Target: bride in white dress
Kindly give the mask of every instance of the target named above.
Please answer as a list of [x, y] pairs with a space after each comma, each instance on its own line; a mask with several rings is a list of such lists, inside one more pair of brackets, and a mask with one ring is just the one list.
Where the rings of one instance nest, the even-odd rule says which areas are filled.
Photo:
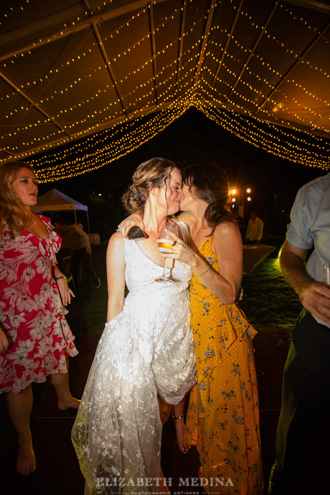
[[[72, 432], [72, 439], [85, 480], [85, 494], [138, 493], [143, 494], [168, 491], [163, 482], [160, 461], [162, 427], [158, 403], [158, 396], [173, 407], [174, 416], [181, 418], [185, 393], [196, 383], [196, 370], [192, 336], [189, 324], [189, 310], [188, 287], [191, 276], [191, 268], [183, 263], [176, 263], [173, 269], [174, 283], [160, 283], [154, 280], [162, 275], [164, 258], [157, 249], [157, 237], [168, 215], [172, 215], [178, 211], [182, 197], [182, 175], [172, 162], [159, 158], [154, 158], [140, 165], [133, 176], [133, 184], [124, 197], [129, 210], [142, 212], [147, 240], [139, 241], [124, 239], [120, 232], [113, 233], [107, 250], [108, 308], [107, 322], [96, 352]], [[129, 292], [125, 300], [125, 281]]]

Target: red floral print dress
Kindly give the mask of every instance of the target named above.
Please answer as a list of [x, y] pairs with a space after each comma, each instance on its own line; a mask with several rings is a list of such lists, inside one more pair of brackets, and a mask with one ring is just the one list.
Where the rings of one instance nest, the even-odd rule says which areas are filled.
[[62, 305], [57, 285], [53, 276], [52, 267], [57, 263], [56, 256], [61, 244], [61, 239], [52, 228], [49, 219], [39, 215], [48, 230], [48, 239], [45, 240], [30, 232], [26, 231], [11, 240], [9, 228], [5, 225], [0, 245], [0, 324], [10, 342], [7, 352], [0, 354], [0, 392], [9, 392], [16, 394], [20, 392], [33, 382], [39, 383], [46, 381], [46, 376], [50, 374], [67, 372], [66, 356], [76, 356], [78, 352], [73, 342], [75, 338], [65, 318], [66, 310]]

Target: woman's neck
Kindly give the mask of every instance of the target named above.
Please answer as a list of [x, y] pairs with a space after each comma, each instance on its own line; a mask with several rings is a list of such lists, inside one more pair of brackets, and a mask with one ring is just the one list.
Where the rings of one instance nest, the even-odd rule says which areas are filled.
[[145, 206], [143, 217], [143, 221], [145, 228], [146, 233], [154, 233], [158, 235], [167, 217], [167, 212], [163, 209], [156, 208], [151, 205], [147, 202]]
[[205, 201], [201, 200], [196, 200], [194, 204], [192, 205], [191, 212], [194, 216], [196, 220], [196, 225], [197, 229], [208, 228], [209, 228], [208, 224], [205, 217], [205, 212], [208, 206], [208, 205]]
[[35, 223], [35, 221], [33, 217], [34, 217], [34, 215], [29, 206], [24, 206], [25, 211], [27, 218], [31, 223]]

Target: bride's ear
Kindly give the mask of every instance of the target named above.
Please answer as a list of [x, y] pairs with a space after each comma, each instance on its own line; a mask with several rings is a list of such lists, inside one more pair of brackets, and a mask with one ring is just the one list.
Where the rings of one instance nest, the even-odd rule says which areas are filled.
[[161, 191], [161, 188], [157, 187], [152, 187], [150, 190], [150, 191], [149, 195], [151, 196], [158, 197]]

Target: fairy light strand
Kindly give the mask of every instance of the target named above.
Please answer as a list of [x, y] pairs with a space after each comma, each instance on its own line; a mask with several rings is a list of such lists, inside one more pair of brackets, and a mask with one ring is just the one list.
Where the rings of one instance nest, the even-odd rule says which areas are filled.
[[[329, 140], [302, 129], [316, 129], [326, 135], [330, 132], [324, 123], [330, 106], [326, 91], [315, 94], [315, 88], [302, 83], [293, 75], [268, 99], [267, 95], [274, 86], [274, 78], [280, 80], [284, 75], [257, 49], [244, 69], [244, 76], [233, 89], [231, 81], [237, 80], [241, 67], [240, 53], [246, 56], [251, 52], [233, 32], [229, 49], [223, 56], [223, 47], [218, 40], [230, 35], [219, 19], [210, 29], [198, 83], [194, 85], [194, 74], [202, 39], [196, 39], [190, 44], [185, 43], [205, 22], [208, 12], [194, 18], [182, 34], [182, 40], [178, 40], [171, 28], [173, 22], [177, 22], [182, 10], [181, 5], [159, 19], [152, 32], [141, 34], [120, 51], [119, 37], [127, 29], [134, 32], [134, 24], [146, 16], [151, 4], [156, 8], [158, 1], [154, 1], [133, 14], [114, 29], [102, 33], [103, 44], [111, 43], [111, 56], [109, 62], [115, 75], [117, 62], [138, 54], [151, 37], [166, 36], [166, 45], [156, 48], [154, 55], [157, 65], [157, 75], [150, 74], [153, 62], [151, 57], [117, 77], [115, 83], [127, 89], [120, 95], [125, 103], [126, 117], [116, 100], [109, 101], [106, 96], [111, 89], [109, 81], [105, 84], [106, 63], [89, 67], [88, 62], [98, 48], [95, 40], [74, 53], [70, 58], [61, 60], [42, 75], [21, 84], [20, 91], [27, 92], [36, 87], [42, 88], [36, 104], [43, 110], [56, 101], [56, 112], [47, 112], [51, 118], [39, 117], [38, 121], [14, 124], [21, 111], [29, 113], [29, 104], [17, 103], [19, 94], [11, 89], [0, 96], [0, 100], [8, 110], [1, 116], [6, 132], [1, 132], [2, 149], [13, 157], [28, 160], [34, 167], [41, 183], [76, 176], [106, 165], [132, 151], [162, 131], [193, 106], [218, 125], [252, 145], [284, 158], [303, 165], [329, 169]], [[263, 35], [268, 43], [272, 43], [278, 54], [297, 60], [301, 55], [274, 31], [270, 23]], [[291, 21], [308, 32], [310, 37], [316, 36], [320, 30], [285, 4], [280, 3], [279, 7]], [[8, 21], [11, 16], [33, 11], [33, 0], [23, 0], [21, 6], [9, 7], [0, 16], [0, 25]], [[11, 58], [0, 65], [4, 72], [24, 59], [26, 65], [33, 62], [41, 46]], [[304, 70], [311, 71], [329, 88], [329, 76], [325, 67], [318, 67], [307, 57], [300, 62]], [[240, 16], [256, 36], [262, 28], [243, 7]], [[183, 43], [180, 64], [180, 78], [177, 82], [177, 57], [163, 63], [163, 58], [175, 51], [179, 42]], [[105, 12], [113, 0], [101, 2], [95, 7], [92, 16]], [[59, 90], [51, 87], [51, 83], [65, 72], [66, 82]], [[63, 30], [82, 21], [87, 12], [63, 24]], [[74, 135], [70, 137], [54, 127], [52, 120], [58, 121], [63, 128]], [[199, 12], [198, 5], [192, 0], [188, 0], [187, 6]], [[87, 96], [83, 89], [86, 82], [94, 89]], [[292, 116], [290, 123], [281, 117], [283, 112]], [[41, 130], [39, 134], [29, 138], [32, 129]], [[215, 68], [221, 61], [221, 69], [215, 78]], [[158, 96], [157, 106], [153, 100], [155, 90]], [[289, 99], [285, 88], [290, 88], [292, 93]], [[267, 71], [257, 72], [258, 65]], [[53, 148], [54, 143], [62, 144], [60, 148]], [[231, 2], [233, 13], [238, 7]], [[265, 100], [266, 104], [261, 107], [257, 103]], [[80, 116], [76, 121], [75, 113], [78, 109]], [[51, 44], [52, 36], [45, 38]], [[321, 41], [329, 43], [324, 35]], [[99, 130], [110, 125], [108, 130]], [[173, 32], [172, 39], [167, 34]]]

